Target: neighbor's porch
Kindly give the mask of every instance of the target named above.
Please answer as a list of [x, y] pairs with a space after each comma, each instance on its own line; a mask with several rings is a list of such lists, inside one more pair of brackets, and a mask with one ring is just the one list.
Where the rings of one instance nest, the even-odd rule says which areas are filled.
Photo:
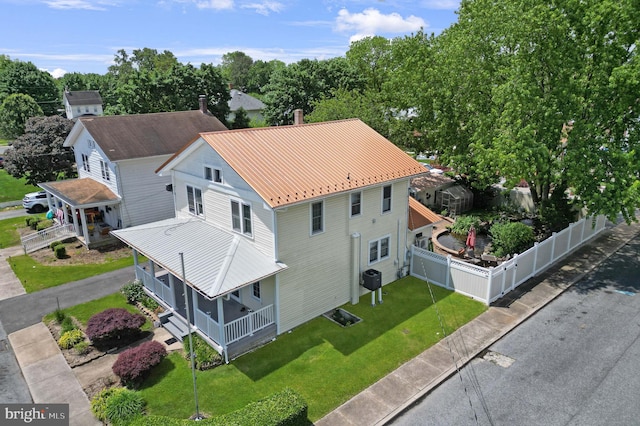
[[219, 353], [224, 354], [227, 361], [245, 353], [274, 339], [277, 333], [273, 300], [259, 300], [242, 298], [249, 291], [256, 291], [250, 288], [253, 284], [232, 293], [212, 299], [206, 297], [187, 285], [186, 298], [182, 280], [150, 261], [146, 266], [138, 264], [137, 255], [134, 255], [136, 278], [141, 280], [147, 292], [156, 298], [167, 310], [161, 317], [161, 324], [173, 335], [181, 341], [188, 334], [186, 305], [189, 305], [191, 330], [196, 332], [212, 345]]

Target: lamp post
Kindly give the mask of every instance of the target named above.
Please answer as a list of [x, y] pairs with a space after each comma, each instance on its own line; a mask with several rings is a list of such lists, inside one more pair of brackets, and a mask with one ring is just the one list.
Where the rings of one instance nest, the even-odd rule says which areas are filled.
[[182, 252], [179, 253], [181, 261], [182, 273], [183, 289], [185, 301], [185, 306], [187, 318], [187, 325], [191, 365], [193, 382], [196, 413], [194, 420], [198, 421], [204, 418], [199, 414], [199, 408], [197, 391], [196, 378], [193, 344], [191, 332], [191, 324], [190, 313], [189, 300], [187, 292], [186, 276], [185, 269], [184, 260], [184, 256]]

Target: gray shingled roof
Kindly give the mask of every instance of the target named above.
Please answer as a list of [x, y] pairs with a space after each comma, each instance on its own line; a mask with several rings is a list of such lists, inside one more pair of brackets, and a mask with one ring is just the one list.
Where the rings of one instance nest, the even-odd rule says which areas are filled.
[[80, 117], [77, 124], [85, 127], [110, 161], [115, 161], [164, 155], [173, 154], [185, 145], [198, 137], [200, 132], [207, 132], [228, 130], [217, 118], [209, 113], [205, 114], [198, 110], [193, 111], [170, 112], [147, 114], [112, 116]]
[[232, 89], [230, 93], [231, 94], [231, 98], [228, 103], [231, 111], [235, 111], [242, 107], [246, 111], [252, 111], [261, 110], [265, 108], [265, 104], [260, 100], [240, 91], [236, 89]]
[[102, 104], [102, 99], [98, 91], [65, 91], [64, 96], [68, 103], [73, 106], [78, 105], [91, 105]]

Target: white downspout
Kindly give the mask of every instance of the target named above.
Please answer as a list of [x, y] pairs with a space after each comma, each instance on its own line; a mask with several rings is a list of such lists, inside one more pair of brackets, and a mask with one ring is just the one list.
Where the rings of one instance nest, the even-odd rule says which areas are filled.
[[351, 303], [356, 305], [359, 301], [360, 293], [360, 241], [361, 235], [356, 232], [351, 235]]

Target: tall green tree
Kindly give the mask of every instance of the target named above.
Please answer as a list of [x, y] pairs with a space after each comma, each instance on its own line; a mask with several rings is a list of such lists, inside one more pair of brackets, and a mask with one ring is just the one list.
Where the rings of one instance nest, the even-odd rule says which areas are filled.
[[263, 100], [266, 106], [263, 112], [266, 121], [273, 125], [289, 124], [293, 123], [293, 110], [302, 109], [306, 115], [312, 112], [314, 103], [324, 97], [330, 97], [333, 90], [340, 88], [348, 90], [357, 89], [363, 87], [363, 80], [352, 66], [343, 58], [338, 57], [323, 61], [304, 59], [296, 63], [290, 64], [285, 68], [277, 71], [272, 75], [269, 84], [264, 88], [265, 96]]
[[61, 106], [61, 98], [55, 80], [49, 73], [39, 70], [32, 62], [24, 62], [16, 60], [4, 64], [0, 70], [0, 103], [8, 96], [14, 94], [21, 94], [30, 95], [40, 107], [45, 115], [54, 115]]
[[232, 87], [242, 91], [246, 91], [249, 81], [250, 70], [253, 64], [253, 60], [251, 57], [240, 51], [234, 51], [223, 55], [220, 67], [223, 76], [232, 86]]
[[250, 128], [250, 120], [246, 111], [241, 107], [235, 111], [235, 115], [232, 123], [231, 124], [231, 129], [235, 129]]
[[42, 116], [43, 112], [39, 105], [29, 95], [21, 94], [12, 94], [5, 98], [0, 105], [0, 133], [4, 138], [13, 139], [25, 133], [25, 126], [28, 119], [37, 116]]
[[261, 93], [263, 89], [269, 82], [270, 78], [273, 73], [286, 67], [284, 62], [277, 60], [266, 61], [256, 60], [252, 65], [249, 70], [246, 92], [249, 93]]
[[43, 182], [54, 181], [61, 177], [71, 178], [76, 176], [74, 155], [72, 150], [62, 146], [73, 125], [73, 121], [57, 116], [31, 118], [27, 121], [26, 132], [15, 140], [12, 149], [5, 152], [5, 169], [12, 176], [16, 178], [25, 178], [27, 183], [33, 185]]
[[572, 202], [594, 214], [603, 213], [613, 219], [620, 211], [630, 221], [640, 203], [638, 133], [637, 122], [639, 115], [637, 97], [640, 72], [637, 56], [639, 9], [636, 0], [608, 0], [462, 0], [458, 22], [435, 39], [429, 53], [433, 60], [424, 66], [428, 86], [420, 100], [420, 125], [445, 159], [461, 173], [476, 176], [476, 184], [482, 186], [504, 177], [510, 186], [524, 178], [529, 184], [534, 201], [542, 213], [562, 209], [567, 199], [558, 195], [570, 190], [576, 195]]

